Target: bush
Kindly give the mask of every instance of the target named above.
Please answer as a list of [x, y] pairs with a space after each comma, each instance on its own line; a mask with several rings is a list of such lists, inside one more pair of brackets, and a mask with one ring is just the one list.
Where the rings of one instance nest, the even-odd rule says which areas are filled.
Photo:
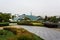
[[26, 20], [18, 22], [16, 23], [19, 25], [31, 25], [31, 22], [29, 21], [24, 21]]
[[57, 28], [59, 26], [57, 24], [53, 23], [44, 23], [44, 26], [51, 28]]
[[8, 26], [9, 24], [9, 22], [0, 22], [0, 26]]
[[19, 40], [43, 40], [43, 39], [33, 34], [32, 37], [29, 37], [25, 35], [20, 36], [18, 39]]
[[12, 32], [16, 35], [17, 34], [17, 30], [20, 30], [16, 28], [5, 27], [4, 30], [7, 30]]
[[37, 26], [41, 26], [45, 25], [41, 22], [37, 21], [21, 21], [16, 23], [19, 25], [26, 25]]
[[18, 40], [31, 40], [33, 39], [23, 35], [19, 37]]
[[7, 40], [9, 38], [14, 36], [13, 32], [6, 30], [0, 30], [0, 40]]
[[12, 23], [18, 23], [16, 22], [9, 22]]

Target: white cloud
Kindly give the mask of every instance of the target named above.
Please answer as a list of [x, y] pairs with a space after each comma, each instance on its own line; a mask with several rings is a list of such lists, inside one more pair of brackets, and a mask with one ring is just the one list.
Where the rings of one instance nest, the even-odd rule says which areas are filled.
[[[15, 14], [20, 13], [22, 13], [20, 14], [24, 13], [32, 11], [33, 15], [43, 15], [41, 16], [48, 15], [60, 15], [59, 12], [60, 14], [60, 0], [0, 0], [0, 12], [6, 12], [17, 13]], [[28, 14], [29, 13], [27, 13], [27, 14]]]

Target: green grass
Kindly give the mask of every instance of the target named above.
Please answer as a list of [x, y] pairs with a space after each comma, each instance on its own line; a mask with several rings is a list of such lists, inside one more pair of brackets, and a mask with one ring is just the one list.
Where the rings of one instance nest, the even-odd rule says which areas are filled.
[[6, 40], [10, 37], [13, 37], [14, 36], [13, 32], [6, 30], [0, 30], [0, 40]]
[[[0, 40], [44, 40], [38, 36], [32, 33], [28, 32], [28, 31], [22, 28], [19, 28], [19, 29], [18, 28], [10, 28], [9, 26], [8, 28], [4, 28], [4, 30], [2, 31], [0, 30], [0, 34], [2, 37], [0, 37]], [[2, 36], [1, 34], [3, 34]], [[4, 36], [3, 36], [4, 35]]]
[[41, 23], [32, 23], [33, 26], [43, 26], [45, 24]]
[[43, 26], [45, 25], [41, 22], [37, 21], [21, 21], [16, 23], [19, 25], [26, 25], [37, 26]]
[[9, 22], [0, 22], [0, 26], [8, 26], [9, 24]]

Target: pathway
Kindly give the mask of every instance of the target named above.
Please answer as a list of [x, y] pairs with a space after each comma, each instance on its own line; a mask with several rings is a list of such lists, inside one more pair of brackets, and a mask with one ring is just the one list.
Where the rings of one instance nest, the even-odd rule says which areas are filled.
[[31, 32], [37, 35], [46, 40], [60, 40], [60, 31], [54, 30], [49, 28], [43, 27], [31, 26], [19, 25], [15, 25], [17, 24], [13, 25], [18, 28], [23, 28], [29, 31], [30, 32]]
[[21, 25], [16, 27], [21, 27], [37, 35], [45, 39], [46, 40], [60, 40], [60, 32], [55, 30], [43, 27], [31, 26], [23, 26]]

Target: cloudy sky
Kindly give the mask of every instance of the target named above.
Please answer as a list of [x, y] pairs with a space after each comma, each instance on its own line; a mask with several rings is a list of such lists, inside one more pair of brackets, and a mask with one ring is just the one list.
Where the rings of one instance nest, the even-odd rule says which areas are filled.
[[31, 11], [33, 15], [39, 15], [43, 16], [48, 15], [49, 16], [56, 15], [60, 15], [60, 0], [0, 0], [0, 12], [6, 12], [14, 14], [25, 14], [23, 13], [31, 15], [30, 14]]

